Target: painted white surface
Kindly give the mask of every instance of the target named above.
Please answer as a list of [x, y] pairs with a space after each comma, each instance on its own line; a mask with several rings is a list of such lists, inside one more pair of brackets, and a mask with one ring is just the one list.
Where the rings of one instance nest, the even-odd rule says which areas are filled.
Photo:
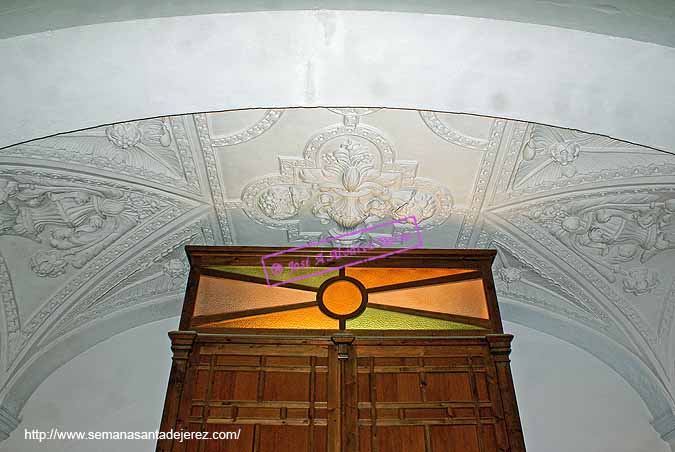
[[[38, 389], [27, 403], [23, 413], [23, 423], [0, 447], [0, 451], [23, 452], [39, 450], [79, 452], [90, 451], [105, 452], [109, 451], [146, 452], [153, 450], [153, 445], [143, 441], [107, 442], [46, 442], [41, 444], [24, 439], [24, 428], [46, 430], [55, 426], [61, 430], [94, 431], [139, 431], [156, 429], [159, 423], [170, 365], [169, 343], [165, 333], [178, 325], [176, 318], [137, 327], [113, 337], [71, 360], [49, 377]], [[643, 403], [632, 389], [613, 371], [590, 355], [573, 346], [552, 337], [528, 328], [506, 322], [506, 330], [516, 335], [511, 361], [528, 452], [668, 452], [667, 445], [661, 441], [648, 423], [649, 415]]]
[[675, 93], [675, 48], [610, 36], [547, 26], [468, 17], [368, 11], [325, 11], [321, 10], [202, 15], [99, 24], [38, 33], [0, 40], [2, 107], [0, 111], [0, 147], [61, 132], [132, 119], [180, 113], [258, 107], [321, 106], [341, 105], [382, 106], [471, 113], [525, 120], [594, 132], [667, 150], [675, 143], [674, 115]]
[[514, 335], [512, 358], [512, 369], [527, 451], [536, 452], [670, 452], [668, 445], [657, 435], [649, 424], [650, 414], [636, 392], [613, 370], [593, 356], [570, 344], [554, 337], [514, 323], [504, 322], [505, 331]]
[[177, 328], [179, 318], [171, 318], [128, 330], [105, 341], [88, 350], [55, 371], [35, 392], [23, 412], [23, 422], [6, 441], [0, 444], [0, 451], [15, 452], [29, 451], [74, 452], [142, 452], [154, 451], [155, 443], [151, 441], [65, 441], [39, 442], [24, 439], [25, 429], [48, 430], [55, 427], [62, 431], [156, 431], [159, 427], [171, 363], [170, 341], [166, 333]]
[[317, 10], [321, 9], [408, 12], [481, 17], [564, 27], [669, 45], [675, 44], [673, 25], [675, 17], [675, 4], [669, 0], [602, 0], [570, 0], [558, 1], [536, 0], [398, 0], [272, 0], [204, 0], [194, 1], [140, 0], [92, 1], [86, 0], [10, 0], [8, 5], [0, 4], [0, 38], [83, 25], [148, 18], [221, 13], [286, 10]]

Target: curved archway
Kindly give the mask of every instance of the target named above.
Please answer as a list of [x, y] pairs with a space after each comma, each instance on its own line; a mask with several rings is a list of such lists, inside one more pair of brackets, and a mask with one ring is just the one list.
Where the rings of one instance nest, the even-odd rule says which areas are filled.
[[265, 107], [362, 105], [469, 113], [517, 119], [583, 130], [666, 150], [675, 142], [675, 132], [671, 126], [674, 97], [675, 48], [605, 35], [539, 25], [458, 16], [366, 11], [268, 11], [247, 13], [175, 17], [90, 25], [9, 38], [0, 41], [0, 56], [5, 68], [0, 76], [7, 107], [0, 112], [0, 147], [62, 132], [122, 121], [189, 112]]
[[[54, 134], [123, 121], [195, 112], [250, 108], [330, 106], [354, 105], [469, 113], [578, 129], [673, 152], [675, 89], [675, 50], [671, 39], [629, 31], [617, 38], [612, 30], [589, 27], [556, 28], [554, 23], [535, 24], [481, 14], [486, 18], [414, 12], [326, 11], [268, 11], [216, 14], [137, 19], [124, 22], [96, 23], [0, 39], [0, 60], [6, 65], [0, 77], [7, 107], [0, 111], [0, 148]], [[658, 378], [631, 355], [602, 344], [593, 352], [619, 371], [640, 392], [655, 417], [655, 426], [665, 439], [672, 438], [675, 419], [663, 401], [671, 399], [660, 391]], [[74, 351], [84, 350], [107, 334], [72, 348], [59, 359], [40, 357], [26, 369], [40, 369], [33, 380], [9, 386], [17, 390], [15, 400], [6, 399], [8, 412], [0, 411], [0, 425], [5, 431], [15, 425], [13, 417], [35, 386]], [[194, 193], [184, 197], [191, 210], [190, 221], [205, 215], [211, 207]], [[526, 133], [529, 126], [506, 120], [507, 137]], [[534, 321], [532, 315], [521, 313], [510, 319], [522, 323]], [[218, 220], [211, 219], [201, 229], [218, 231]], [[665, 192], [672, 183], [665, 175], [657, 184]], [[159, 185], [149, 181], [145, 194], [161, 191]], [[637, 341], [636, 349], [648, 346], [649, 333]], [[668, 316], [669, 293], [664, 293], [663, 318]], [[630, 152], [649, 154], [654, 151], [636, 145]], [[182, 228], [181, 220], [167, 216], [166, 223]], [[560, 333], [571, 342], [579, 338]], [[217, 209], [225, 201], [214, 198]], [[185, 140], [197, 139], [187, 132]], [[548, 323], [550, 331], [561, 329]]]

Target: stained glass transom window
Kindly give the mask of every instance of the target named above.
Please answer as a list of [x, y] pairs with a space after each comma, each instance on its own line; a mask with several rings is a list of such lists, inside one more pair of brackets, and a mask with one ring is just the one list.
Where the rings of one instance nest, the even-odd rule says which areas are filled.
[[[262, 267], [221, 265], [202, 268], [196, 293], [192, 326], [202, 330], [229, 328], [340, 330], [481, 330], [489, 327], [489, 315], [485, 289], [480, 271], [469, 268], [406, 268], [352, 267], [307, 278], [282, 285], [269, 285]], [[317, 268], [306, 268], [307, 275], [317, 272]]]

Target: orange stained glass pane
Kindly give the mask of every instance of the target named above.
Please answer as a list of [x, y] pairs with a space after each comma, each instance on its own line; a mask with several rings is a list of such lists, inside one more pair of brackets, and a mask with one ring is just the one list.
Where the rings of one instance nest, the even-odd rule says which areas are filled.
[[319, 308], [315, 306], [278, 312], [263, 314], [216, 322], [203, 325], [199, 328], [219, 327], [220, 328], [255, 328], [278, 329], [338, 329], [339, 325], [338, 320], [330, 318], [322, 313]]
[[279, 286], [271, 287], [267, 285], [202, 275], [200, 278], [196, 298], [194, 316], [210, 315], [224, 313], [230, 313], [245, 310], [279, 306], [316, 300], [316, 292], [287, 288]]
[[436, 312], [460, 315], [485, 319], [489, 318], [482, 278], [472, 280], [388, 291], [373, 293], [369, 293], [369, 302]]
[[463, 269], [457, 268], [453, 269], [441, 268], [385, 268], [363, 267], [347, 267], [345, 271], [346, 276], [351, 276], [363, 283], [366, 288], [372, 288], [406, 282], [423, 280], [475, 271], [475, 269]]
[[359, 288], [352, 282], [348, 280], [339, 280], [328, 285], [323, 293], [322, 301], [325, 307], [334, 314], [341, 315], [349, 314], [357, 310], [361, 304], [362, 300], [362, 294]]

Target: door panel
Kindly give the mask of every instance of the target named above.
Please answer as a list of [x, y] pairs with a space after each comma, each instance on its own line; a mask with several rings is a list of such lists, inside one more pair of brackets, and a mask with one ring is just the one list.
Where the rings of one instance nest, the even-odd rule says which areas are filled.
[[279, 337], [279, 343], [223, 344], [201, 344], [195, 348], [188, 371], [176, 428], [197, 432], [237, 432], [238, 439], [175, 442], [165, 451], [215, 452], [392, 452], [402, 450], [408, 452], [509, 452], [509, 447], [496, 369], [487, 344], [475, 339], [472, 345], [448, 345], [448, 340], [431, 338], [409, 340], [388, 338], [370, 339], [342, 335], [309, 344], [286, 344]]
[[194, 376], [191, 400], [184, 400], [183, 410], [189, 408], [187, 427], [189, 431], [238, 433], [238, 439], [208, 440], [188, 440], [182, 445], [175, 443], [174, 450], [202, 452], [327, 452], [328, 401], [328, 340], [324, 346], [267, 344], [251, 346], [237, 345], [207, 346], [199, 348], [197, 363], [190, 370]]
[[390, 345], [381, 340], [375, 345], [359, 345], [358, 338], [355, 343], [358, 406], [359, 452], [386, 452], [400, 450], [412, 452], [496, 452], [509, 450], [501, 417], [501, 403], [487, 347], [477, 346], [451, 346], [433, 345], [433, 339], [426, 345], [401, 346], [392, 340]]

